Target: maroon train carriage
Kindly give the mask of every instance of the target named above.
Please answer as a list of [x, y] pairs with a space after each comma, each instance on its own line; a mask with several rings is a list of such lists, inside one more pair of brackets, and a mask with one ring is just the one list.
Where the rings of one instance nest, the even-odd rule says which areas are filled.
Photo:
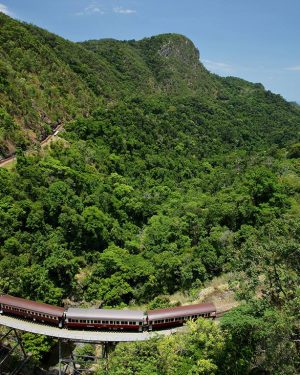
[[8, 295], [0, 295], [0, 314], [16, 315], [24, 318], [56, 325], [60, 327], [62, 326], [62, 322], [65, 309], [60, 307], [52, 306], [44, 303], [36, 302], [21, 298]]
[[216, 306], [212, 303], [202, 303], [204, 304], [199, 304], [169, 308], [153, 310], [147, 311], [148, 319], [148, 324], [149, 330], [183, 325], [187, 320], [194, 320], [199, 317], [212, 318], [216, 318]]
[[131, 330], [142, 331], [144, 325], [146, 321], [146, 317], [142, 311], [132, 310], [121, 310], [95, 309], [69, 308], [65, 313], [65, 327], [70, 328], [79, 328], [84, 329], [88, 328], [103, 329]]

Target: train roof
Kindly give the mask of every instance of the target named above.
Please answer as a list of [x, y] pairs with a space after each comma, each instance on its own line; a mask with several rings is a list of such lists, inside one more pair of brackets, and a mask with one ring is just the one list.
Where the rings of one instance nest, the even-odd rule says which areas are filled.
[[102, 320], [100, 319], [115, 320], [122, 320], [143, 321], [144, 319], [144, 312], [137, 310], [127, 310], [105, 309], [97, 309], [87, 308], [89, 309], [81, 308], [68, 308], [65, 314], [66, 318], [75, 319], [97, 319]]
[[21, 298], [8, 295], [0, 295], [0, 304], [3, 304], [11, 306], [18, 308], [29, 310], [54, 316], [62, 318], [65, 309], [60, 307], [54, 306], [47, 304], [39, 302], [36, 302]]
[[179, 317], [183, 316], [196, 315], [206, 313], [211, 313], [216, 312], [216, 308], [214, 304], [212, 303], [204, 303], [200, 304], [197, 304], [185, 306], [181, 306], [169, 308], [151, 310], [147, 312], [148, 314], [148, 319], [151, 320], [161, 319], [165, 318], [174, 317]]

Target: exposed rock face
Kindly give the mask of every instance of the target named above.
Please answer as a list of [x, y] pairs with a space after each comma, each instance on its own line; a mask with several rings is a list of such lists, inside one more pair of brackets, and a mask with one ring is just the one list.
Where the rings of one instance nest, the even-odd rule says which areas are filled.
[[196, 93], [211, 95], [216, 91], [217, 84], [215, 77], [208, 72], [199, 61], [199, 52], [190, 40], [179, 34], [164, 34], [137, 41], [117, 41], [111, 39], [73, 43], [32, 25], [22, 23], [0, 13], [0, 108], [12, 118], [20, 131], [18, 133], [8, 131], [0, 121], [0, 154], [3, 158], [13, 151], [16, 145], [24, 148], [31, 144], [34, 139], [42, 139], [50, 133], [53, 126], [58, 120], [67, 121], [90, 112], [103, 100], [115, 100], [122, 99], [126, 96], [156, 94], [188, 95]]

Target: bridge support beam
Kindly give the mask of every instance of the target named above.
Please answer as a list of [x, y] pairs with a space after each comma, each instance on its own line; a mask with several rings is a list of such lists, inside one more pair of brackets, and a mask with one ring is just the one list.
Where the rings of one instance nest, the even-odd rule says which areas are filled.
[[[103, 361], [103, 367], [108, 374], [108, 362], [109, 354], [116, 343], [112, 342], [89, 343], [85, 343], [96, 346], [101, 345], [101, 350], [100, 355], [78, 355], [73, 353], [74, 345], [79, 344], [83, 344], [83, 341], [77, 342], [63, 339], [59, 339], [58, 342], [59, 366], [59, 375], [64, 375], [68, 374], [77, 375], [81, 374], [88, 370], [90, 366], [100, 364], [100, 361]], [[88, 362], [88, 366], [84, 366], [84, 362]]]
[[[7, 331], [4, 335], [0, 336], [0, 374], [16, 375], [26, 364], [30, 357], [26, 353], [21, 337], [16, 329], [12, 328]], [[11, 369], [11, 363], [8, 363], [12, 356], [17, 350], [19, 354], [17, 362], [16, 360], [16, 365], [14, 369]], [[14, 345], [12, 347], [11, 342], [14, 342]]]

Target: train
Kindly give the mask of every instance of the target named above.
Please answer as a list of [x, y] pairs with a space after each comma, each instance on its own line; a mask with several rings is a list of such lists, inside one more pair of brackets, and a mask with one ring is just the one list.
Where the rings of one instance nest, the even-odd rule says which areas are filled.
[[204, 303], [160, 309], [149, 310], [145, 312], [138, 310], [128, 310], [85, 308], [64, 308], [9, 295], [0, 295], [0, 314], [7, 315], [56, 326], [60, 328], [75, 329], [86, 330], [84, 329], [137, 331], [139, 332], [157, 330], [176, 327], [184, 325], [189, 320], [194, 320], [200, 317], [215, 319], [216, 315], [216, 306], [212, 303]]

